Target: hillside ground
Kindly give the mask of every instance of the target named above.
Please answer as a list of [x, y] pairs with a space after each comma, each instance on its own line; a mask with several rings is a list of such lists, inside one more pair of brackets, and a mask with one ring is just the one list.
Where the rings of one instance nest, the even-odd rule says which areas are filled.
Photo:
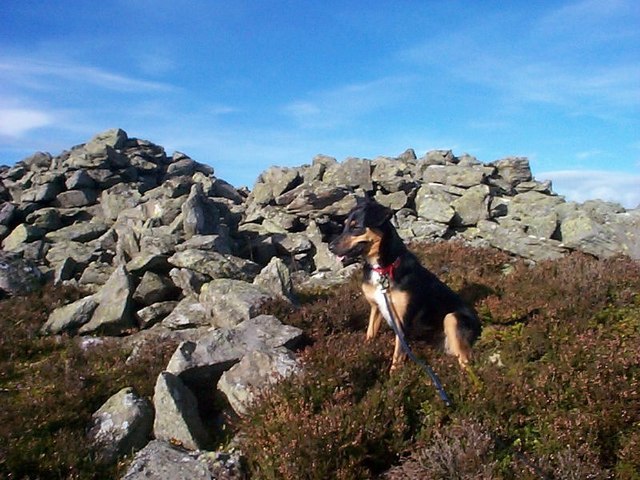
[[[240, 439], [252, 479], [440, 478], [444, 479], [535, 478], [640, 478], [640, 264], [622, 256], [602, 261], [580, 254], [532, 266], [493, 250], [473, 249], [453, 242], [412, 246], [424, 264], [472, 303], [483, 320], [484, 332], [475, 347], [475, 371], [483, 385], [475, 386], [453, 358], [417, 342], [414, 350], [433, 365], [455, 405], [447, 409], [422, 371], [410, 364], [391, 376], [388, 371], [394, 336], [387, 329], [372, 343], [363, 340], [369, 310], [360, 292], [358, 279], [326, 292], [303, 292], [299, 309], [274, 301], [264, 311], [305, 330], [309, 342], [300, 353], [304, 373], [281, 383], [262, 398], [248, 417], [233, 424], [244, 432]], [[0, 301], [0, 476], [4, 478], [115, 478], [123, 473], [127, 459], [109, 469], [96, 467], [84, 437], [91, 413], [120, 388], [131, 386], [150, 399], [157, 373], [163, 368], [176, 345], [155, 345], [133, 365], [126, 364], [127, 353], [113, 341], [88, 349], [77, 337], [41, 337], [37, 332], [52, 309], [80, 293], [71, 290], [48, 287], [33, 295]]]

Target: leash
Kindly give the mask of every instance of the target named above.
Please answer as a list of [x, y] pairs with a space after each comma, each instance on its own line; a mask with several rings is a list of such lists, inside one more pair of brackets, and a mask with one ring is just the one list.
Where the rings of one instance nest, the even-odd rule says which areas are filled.
[[435, 387], [439, 396], [447, 407], [451, 407], [452, 403], [434, 370], [427, 363], [416, 356], [410, 348], [405, 338], [404, 334], [397, 321], [394, 314], [394, 310], [388, 294], [388, 288], [381, 281], [380, 284], [387, 309], [391, 320], [390, 324], [402, 347], [409, 358], [427, 373]]

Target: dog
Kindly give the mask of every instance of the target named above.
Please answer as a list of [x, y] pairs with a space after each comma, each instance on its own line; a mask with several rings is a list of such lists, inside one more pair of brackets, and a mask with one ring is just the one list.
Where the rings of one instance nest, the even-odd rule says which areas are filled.
[[[330, 243], [329, 249], [344, 262], [364, 261], [362, 291], [371, 308], [366, 336], [367, 340], [373, 339], [379, 331], [383, 318], [391, 326], [395, 316], [397, 327], [406, 335], [442, 345], [447, 353], [454, 355], [463, 369], [471, 372], [469, 365], [472, 354], [471, 347], [482, 331], [480, 322], [475, 312], [465, 302], [434, 274], [420, 264], [418, 259], [405, 245], [391, 222], [393, 211], [379, 204], [369, 196], [357, 199], [356, 206], [349, 212], [341, 234]], [[396, 334], [391, 370], [395, 370], [405, 362], [407, 354], [403, 350], [401, 341]]]

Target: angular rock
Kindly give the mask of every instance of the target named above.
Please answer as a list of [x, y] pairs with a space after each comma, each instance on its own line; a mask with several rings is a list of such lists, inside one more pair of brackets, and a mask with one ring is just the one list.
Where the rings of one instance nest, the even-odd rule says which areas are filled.
[[415, 199], [416, 209], [419, 216], [426, 220], [432, 221], [444, 224], [449, 224], [453, 219], [455, 215], [455, 211], [451, 206], [451, 202], [457, 198], [439, 189], [429, 185], [423, 185], [418, 191]]
[[211, 325], [218, 327], [228, 327], [233, 326], [258, 314], [260, 307], [272, 296], [261, 288], [243, 281], [230, 279], [216, 279], [203, 286], [198, 299], [205, 306]]
[[94, 313], [90, 321], [81, 327], [79, 331], [80, 334], [86, 334], [121, 335], [130, 329], [135, 326], [131, 303], [132, 289], [130, 276], [124, 267], [120, 266], [114, 271], [105, 284], [95, 297], [99, 304]]
[[224, 255], [214, 251], [210, 251], [191, 249], [177, 252], [167, 260], [172, 265], [179, 268], [185, 268], [206, 275], [210, 278], [229, 278], [241, 280], [252, 280], [261, 268], [255, 263], [245, 259], [231, 255]]
[[165, 277], [149, 271], [144, 274], [133, 294], [133, 300], [140, 305], [148, 305], [173, 299], [177, 293], [177, 289], [170, 280]]
[[181, 290], [184, 296], [195, 295], [197, 296], [200, 292], [203, 285], [210, 281], [209, 277], [205, 275], [188, 269], [180, 268], [172, 268], [169, 273], [170, 277], [175, 285]]
[[607, 258], [613, 256], [621, 251], [621, 246], [616, 240], [612, 230], [605, 225], [599, 223], [587, 215], [582, 214], [563, 221], [560, 228], [562, 241], [565, 246], [574, 249], [579, 249], [600, 258]]
[[122, 149], [126, 146], [128, 138], [127, 133], [121, 129], [117, 128], [113, 128], [97, 134], [85, 145], [85, 149], [92, 151], [95, 150], [100, 150], [106, 147], [110, 147], [114, 149]]
[[70, 241], [62, 241], [51, 245], [46, 254], [46, 261], [56, 269], [70, 257], [76, 262], [78, 271], [83, 269], [98, 257], [98, 253], [93, 245]]
[[68, 177], [65, 181], [65, 185], [68, 190], [95, 189], [97, 186], [96, 181], [88, 174], [86, 170], [80, 169], [69, 173]]
[[379, 203], [390, 208], [395, 211], [399, 210], [403, 208], [407, 205], [408, 201], [408, 195], [403, 191], [395, 191], [394, 193], [386, 194], [382, 194], [378, 192], [375, 196], [375, 200]]
[[494, 170], [490, 167], [478, 166], [442, 165], [434, 165], [425, 169], [422, 180], [426, 183], [436, 183], [460, 187], [467, 188], [484, 183], [485, 179]]
[[195, 235], [205, 235], [217, 233], [217, 227], [220, 220], [220, 215], [218, 211], [203, 193], [200, 183], [192, 186], [189, 196], [182, 206], [183, 228], [187, 239]]
[[89, 442], [97, 450], [96, 459], [99, 463], [111, 464], [122, 456], [128, 455], [142, 448], [147, 444], [152, 430], [154, 414], [152, 406], [149, 401], [137, 395], [131, 387], [126, 387], [112, 396], [92, 415], [91, 424], [88, 433]]
[[100, 195], [100, 204], [104, 218], [108, 221], [115, 221], [122, 212], [137, 207], [140, 203], [142, 196], [138, 191], [125, 184], [117, 184], [103, 191]]
[[554, 238], [559, 222], [559, 218], [556, 209], [560, 204], [564, 203], [564, 199], [561, 197], [547, 195], [534, 191], [531, 191], [515, 195], [508, 206], [508, 217], [520, 221], [526, 228], [526, 232], [531, 235], [543, 238]]
[[182, 449], [170, 445], [169, 443], [157, 440], [153, 440], [137, 453], [122, 480], [159, 480], [178, 479], [201, 480], [213, 480], [212, 475], [205, 462], [200, 460], [192, 454]]
[[58, 242], [64, 240], [84, 243], [98, 238], [109, 230], [109, 226], [100, 222], [81, 222], [46, 233], [45, 238], [52, 242]]
[[300, 184], [302, 180], [298, 171], [293, 169], [278, 167], [271, 167], [262, 173], [258, 179], [251, 194], [251, 201], [255, 202], [261, 205], [266, 205], [273, 202], [276, 198]]
[[40, 288], [43, 278], [42, 274], [35, 264], [23, 258], [16, 254], [0, 250], [0, 295], [4, 293], [9, 296], [23, 295]]
[[490, 190], [487, 185], [477, 185], [470, 188], [460, 197], [454, 200], [451, 204], [455, 211], [455, 215], [452, 222], [457, 226], [469, 226], [477, 224], [481, 220], [486, 220], [489, 216], [489, 210]]
[[93, 295], [91, 295], [56, 309], [49, 315], [47, 322], [41, 327], [41, 333], [46, 334], [58, 334], [64, 332], [72, 332], [76, 331], [83, 325], [89, 322], [98, 304]]
[[17, 209], [13, 203], [9, 202], [2, 202], [0, 205], [0, 225], [9, 226], [13, 220], [15, 216]]
[[175, 309], [179, 302], [177, 301], [163, 301], [148, 306], [141, 309], [136, 312], [136, 318], [141, 329], [145, 329], [149, 328], [163, 320], [166, 317]]
[[95, 203], [98, 195], [96, 190], [90, 189], [80, 189], [78, 190], [69, 190], [58, 194], [55, 199], [55, 206], [62, 208], [66, 208], [83, 207], [91, 205]]
[[20, 224], [12, 230], [10, 234], [2, 241], [2, 247], [6, 250], [11, 251], [15, 251], [27, 243], [35, 241], [43, 237], [45, 233], [44, 230], [34, 226], [25, 224]]
[[[108, 280], [113, 273], [115, 269], [112, 265], [101, 262], [91, 262], [84, 269], [78, 281], [79, 286], [90, 289], [92, 291], [98, 291]], [[76, 267], [76, 271], [78, 271], [78, 267]]]
[[210, 318], [208, 309], [204, 305], [200, 303], [197, 297], [193, 296], [187, 296], [178, 302], [174, 309], [166, 317], [162, 322], [163, 325], [172, 329], [178, 329], [191, 328], [199, 326], [206, 326], [210, 325]]
[[371, 161], [357, 158], [349, 158], [342, 162], [332, 165], [327, 168], [323, 177], [323, 182], [329, 185], [337, 186], [342, 188], [354, 187], [363, 189], [365, 191], [369, 191], [373, 190], [373, 183], [371, 175], [372, 168]]
[[510, 193], [519, 184], [523, 182], [528, 182], [532, 180], [532, 174], [531, 172], [528, 158], [524, 157], [509, 157], [493, 162], [493, 164], [497, 170], [498, 180], [492, 180], [492, 183], [502, 187], [506, 192]]
[[209, 445], [210, 437], [205, 428], [198, 412], [197, 400], [195, 396], [179, 377], [165, 371], [159, 374], [155, 387], [153, 400], [155, 412], [155, 417], [153, 427], [153, 432], [156, 439], [177, 444], [187, 449], [192, 450], [202, 449]]
[[283, 347], [270, 350], [258, 350], [247, 353], [241, 360], [222, 375], [218, 383], [218, 387], [226, 396], [232, 408], [240, 415], [246, 415], [256, 395], [267, 386], [271, 385], [282, 379], [286, 378], [298, 370], [298, 365], [294, 353]]
[[167, 366], [167, 371], [179, 375], [187, 381], [202, 382], [209, 382], [213, 379], [218, 379], [222, 373], [236, 363], [248, 352], [260, 350], [271, 350], [279, 347], [294, 348], [301, 342], [303, 334], [299, 328], [282, 324], [277, 318], [267, 315], [262, 315], [243, 322], [233, 328], [224, 328], [210, 331], [194, 342], [183, 342], [174, 353]]
[[20, 163], [32, 171], [41, 171], [49, 169], [51, 167], [53, 158], [51, 154], [47, 152], [37, 152], [32, 155], [20, 161]]
[[521, 227], [513, 223], [508, 222], [501, 224], [490, 221], [480, 221], [478, 224], [478, 235], [487, 241], [492, 246], [519, 256], [536, 261], [558, 259], [565, 255], [568, 250], [558, 241], [527, 235]]
[[284, 261], [277, 257], [274, 257], [267, 266], [263, 268], [252, 283], [273, 296], [289, 301], [294, 301], [295, 297], [293, 290], [293, 286], [290, 272]]
[[27, 216], [27, 223], [28, 223], [47, 232], [59, 229], [63, 227], [60, 211], [55, 208], [42, 208], [34, 212]]

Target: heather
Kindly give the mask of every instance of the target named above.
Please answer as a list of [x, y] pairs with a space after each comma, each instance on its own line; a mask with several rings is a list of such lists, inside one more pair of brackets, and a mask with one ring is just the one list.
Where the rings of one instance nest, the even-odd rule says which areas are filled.
[[[263, 479], [338, 478], [442, 479], [509, 478], [640, 478], [640, 279], [640, 264], [623, 256], [599, 260], [578, 252], [557, 260], [532, 264], [495, 250], [471, 248], [455, 242], [412, 245], [424, 264], [472, 303], [482, 318], [484, 331], [475, 348], [475, 371], [483, 385], [476, 387], [453, 359], [427, 345], [415, 343], [415, 351], [435, 368], [455, 405], [447, 409], [422, 371], [410, 364], [392, 376], [388, 371], [394, 337], [387, 329], [372, 343], [363, 339], [369, 309], [361, 295], [357, 278], [333, 289], [300, 292], [298, 307], [274, 300], [263, 310], [305, 331], [307, 340], [298, 352], [304, 370], [267, 391], [245, 419], [228, 418], [229, 427], [242, 433], [238, 439], [245, 454], [250, 478]], [[122, 473], [124, 464], [98, 468], [84, 436], [91, 415], [111, 394], [128, 385], [150, 399], [157, 374], [164, 367], [175, 345], [148, 345], [136, 362], [126, 362], [130, 351], [114, 340], [90, 346], [79, 337], [38, 335], [38, 330], [55, 306], [84, 295], [74, 290], [48, 287], [37, 293], [0, 302], [0, 402], [0, 476], [7, 478], [114, 478]]]
[[640, 356], [637, 346], [640, 339], [640, 265], [622, 257], [602, 260], [579, 254], [533, 266], [495, 251], [470, 249], [457, 244], [441, 244], [416, 248], [425, 264], [473, 302], [483, 319], [484, 332], [476, 347], [475, 371], [483, 385], [478, 389], [457, 366], [455, 360], [426, 346], [416, 345], [416, 350], [434, 366], [455, 404], [451, 410], [444, 406], [423, 372], [413, 365], [392, 376], [388, 371], [393, 339], [390, 332], [373, 342], [363, 342], [366, 309], [355, 281], [288, 313], [285, 319], [308, 329], [313, 343], [302, 353], [306, 373], [284, 382], [267, 395], [245, 422], [244, 446], [255, 478], [394, 478], [639, 478], [640, 404], [639, 380]]

